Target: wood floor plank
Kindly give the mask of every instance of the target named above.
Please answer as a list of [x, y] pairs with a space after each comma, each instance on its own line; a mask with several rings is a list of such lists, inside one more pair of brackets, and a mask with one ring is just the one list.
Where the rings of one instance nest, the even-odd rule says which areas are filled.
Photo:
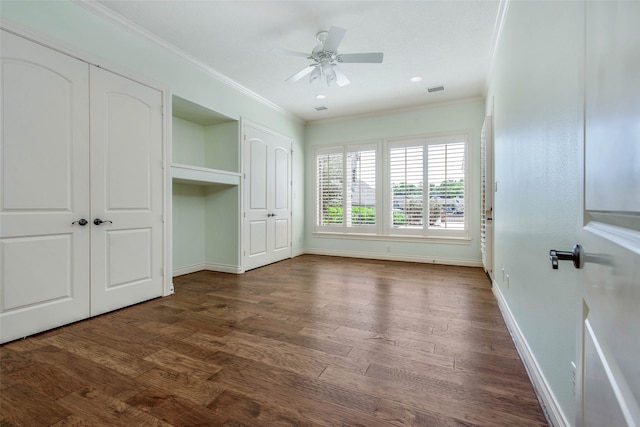
[[176, 395], [172, 392], [159, 390], [153, 387], [149, 387], [127, 400], [126, 403], [159, 419], [176, 427], [211, 426], [223, 425], [226, 419], [205, 407]]
[[226, 390], [208, 405], [208, 409], [219, 415], [224, 421], [219, 424], [234, 425], [244, 425], [249, 426], [260, 425], [277, 427], [294, 426], [307, 427], [320, 426], [320, 425], [299, 417], [281, 407], [275, 409], [274, 406], [263, 404], [243, 394], [235, 392], [231, 390]]
[[340, 425], [355, 426], [380, 427], [389, 425], [382, 420], [376, 418], [374, 414], [366, 414], [360, 411], [332, 403], [319, 401], [315, 398], [304, 396], [299, 393], [280, 387], [276, 382], [252, 376], [245, 376], [241, 370], [224, 369], [217, 374], [213, 380], [236, 392], [248, 395], [265, 405], [280, 408], [287, 408], [294, 412], [295, 416], [319, 424], [329, 426]]
[[57, 403], [81, 419], [85, 420], [89, 423], [98, 425], [121, 426], [128, 427], [134, 425], [143, 425], [151, 427], [162, 427], [170, 425], [155, 417], [151, 416], [144, 412], [124, 402], [90, 387], [86, 387], [57, 400]]
[[46, 395], [32, 388], [28, 384], [19, 383], [2, 390], [0, 394], [0, 424], [3, 426], [37, 426], [42, 425], [46, 426], [54, 423], [68, 416], [72, 412], [54, 402]]
[[153, 367], [152, 365], [136, 357], [114, 349], [106, 345], [95, 343], [88, 339], [83, 341], [80, 336], [69, 333], [63, 333], [46, 339], [47, 343], [60, 348], [84, 358], [88, 359], [117, 371], [125, 375], [134, 376], [144, 372]]
[[419, 426], [432, 427], [482, 427], [481, 425], [458, 419], [449, 416], [445, 416], [428, 412], [424, 408], [418, 409], [394, 400], [384, 399], [380, 399], [379, 407], [375, 411], [376, 417], [386, 421], [389, 425], [407, 427]]
[[316, 378], [326, 368], [327, 364], [317, 360], [313, 356], [302, 354], [302, 351], [292, 353], [289, 348], [276, 342], [271, 342], [266, 339], [261, 339], [258, 343], [254, 336], [245, 337], [234, 333], [224, 337], [224, 340], [202, 333], [197, 333], [186, 339], [187, 342], [209, 349], [223, 351], [234, 354], [272, 366], [279, 367], [293, 371], [312, 378]]
[[196, 404], [204, 406], [208, 404], [218, 395], [224, 391], [224, 387], [211, 381], [201, 379], [197, 376], [190, 373], [177, 372], [166, 368], [154, 368], [135, 378], [137, 382], [154, 387], [163, 391], [168, 392], [189, 400]]
[[329, 403], [357, 410], [363, 413], [370, 414], [376, 409], [378, 399], [369, 395], [359, 393], [347, 388], [315, 379], [293, 372], [243, 358], [223, 352], [218, 352], [209, 359], [227, 367], [211, 377], [211, 381], [223, 381], [229, 379], [246, 382], [269, 389], [279, 390], [284, 393], [293, 392], [298, 396]]
[[94, 361], [59, 348], [54, 346], [46, 346], [30, 352], [31, 357], [39, 362], [51, 364], [62, 370], [70, 380], [81, 380], [85, 385], [100, 389], [105, 393], [124, 399], [129, 396], [138, 393], [143, 387], [132, 378], [110, 368], [102, 365]]
[[63, 371], [56, 366], [45, 363], [35, 363], [23, 369], [15, 371], [4, 376], [3, 380], [11, 379], [15, 383], [27, 383], [32, 389], [40, 392], [53, 400], [64, 396], [82, 387], [84, 382], [76, 378], [70, 377]]
[[484, 271], [477, 268], [305, 255], [237, 275], [204, 271], [173, 278], [176, 293], [0, 346], [0, 425], [13, 426], [228, 426], [392, 426], [459, 427], [541, 426], [547, 423], [526, 372], [502, 318]]
[[[534, 412], [539, 418], [529, 417], [529, 409], [521, 410], [515, 402], [509, 402], [505, 399], [492, 400], [485, 398], [481, 399], [477, 398], [480, 394], [473, 396], [454, 396], [449, 393], [441, 394], [446, 388], [442, 386], [436, 388], [425, 385], [418, 385], [401, 381], [378, 378], [370, 381], [368, 377], [340, 370], [339, 368], [328, 367], [321, 375], [320, 379], [337, 384], [341, 384], [346, 387], [386, 399], [393, 400], [402, 395], [402, 402], [414, 408], [421, 408], [430, 413], [434, 413], [444, 417], [448, 416], [468, 422], [485, 425], [510, 427], [515, 425], [522, 426], [538, 426], [545, 425], [545, 420], [541, 413]], [[474, 408], [483, 408], [482, 411], [473, 411]], [[509, 410], [503, 409], [506, 404]]]
[[187, 374], [200, 379], [205, 380], [221, 370], [222, 366], [213, 364], [209, 359], [207, 361], [191, 357], [181, 353], [165, 349], [162, 349], [144, 358], [147, 361], [153, 363], [158, 366], [164, 367], [175, 371]]

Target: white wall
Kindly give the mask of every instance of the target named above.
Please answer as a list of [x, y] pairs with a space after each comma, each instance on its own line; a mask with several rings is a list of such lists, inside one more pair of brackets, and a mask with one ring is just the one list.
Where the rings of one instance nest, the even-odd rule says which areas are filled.
[[[495, 178], [499, 186], [495, 198], [495, 281], [540, 370], [542, 379], [556, 403], [561, 422], [573, 422], [575, 412], [570, 361], [575, 360], [578, 301], [576, 287], [576, 274], [570, 263], [561, 265], [559, 270], [552, 270], [548, 255], [549, 249], [570, 250], [576, 242], [576, 232], [580, 223], [579, 208], [579, 149], [583, 136], [583, 101], [582, 90], [584, 6], [582, 2], [513, 1], [509, 4], [492, 74], [487, 102], [489, 111], [492, 101], [494, 108], [495, 156]], [[502, 268], [509, 277], [509, 286], [502, 278]]]
[[[306, 202], [305, 247], [308, 252], [314, 253], [361, 257], [481, 266], [481, 258], [479, 238], [480, 188], [480, 169], [479, 165], [480, 153], [480, 134], [484, 118], [484, 101], [475, 99], [409, 110], [319, 122], [313, 122], [307, 125], [306, 134]], [[469, 186], [468, 193], [471, 199], [467, 210], [470, 216], [471, 242], [451, 243], [428, 241], [414, 241], [410, 242], [386, 238], [382, 239], [370, 238], [365, 239], [321, 237], [313, 234], [315, 205], [314, 194], [314, 147], [342, 143], [374, 140], [415, 135], [444, 133], [454, 131], [470, 131], [471, 137], [470, 145]]]

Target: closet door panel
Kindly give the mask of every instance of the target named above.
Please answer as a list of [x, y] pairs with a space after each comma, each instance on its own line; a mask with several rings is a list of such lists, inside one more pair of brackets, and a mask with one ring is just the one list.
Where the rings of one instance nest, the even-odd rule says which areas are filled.
[[244, 226], [243, 269], [248, 270], [291, 257], [291, 140], [267, 129], [243, 124], [244, 140], [244, 171], [246, 175], [244, 182]]
[[89, 312], [89, 225], [82, 226], [73, 222], [89, 218], [89, 111], [89, 85], [87, 64], [2, 30], [1, 45], [1, 82], [0, 205], [0, 342], [9, 341], [87, 317]]
[[159, 91], [99, 68], [91, 67], [91, 175], [92, 183], [91, 204], [92, 208], [91, 265], [91, 316], [102, 313], [162, 295], [163, 200], [162, 137], [162, 95]]

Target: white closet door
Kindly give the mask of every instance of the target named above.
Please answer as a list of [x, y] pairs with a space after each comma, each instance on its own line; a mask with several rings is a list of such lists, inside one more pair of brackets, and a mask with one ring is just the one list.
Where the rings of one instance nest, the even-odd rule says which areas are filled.
[[243, 131], [245, 136], [244, 159], [246, 178], [244, 182], [244, 269], [248, 270], [291, 257], [291, 143], [288, 138], [263, 129], [245, 124]]
[[162, 262], [163, 234], [162, 105], [162, 92], [98, 68], [91, 67], [91, 267], [91, 315], [95, 315], [162, 295], [163, 283], [163, 266]]
[[88, 64], [2, 31], [1, 38], [1, 83], [0, 200], [0, 343], [89, 317], [89, 243], [91, 225], [71, 224], [81, 219], [89, 220], [89, 99]]

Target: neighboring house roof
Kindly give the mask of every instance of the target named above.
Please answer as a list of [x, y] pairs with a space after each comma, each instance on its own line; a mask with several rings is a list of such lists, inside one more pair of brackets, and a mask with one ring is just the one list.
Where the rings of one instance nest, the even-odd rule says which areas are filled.
[[361, 206], [375, 206], [376, 200], [375, 189], [365, 182], [359, 179], [354, 179], [351, 183], [351, 201], [352, 205]]

